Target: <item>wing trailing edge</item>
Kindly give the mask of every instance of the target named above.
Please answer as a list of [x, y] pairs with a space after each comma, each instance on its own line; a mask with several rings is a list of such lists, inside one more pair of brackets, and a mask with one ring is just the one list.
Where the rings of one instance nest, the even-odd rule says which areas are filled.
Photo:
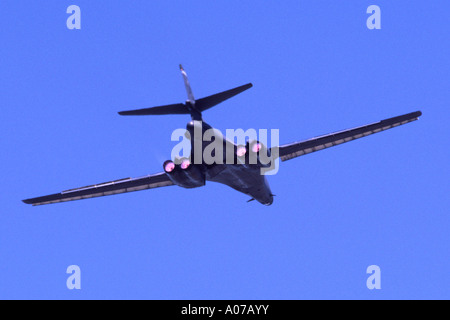
[[402, 125], [409, 123], [418, 119], [422, 115], [421, 111], [414, 112], [395, 117], [389, 118], [375, 123], [329, 134], [285, 145], [279, 146], [279, 156], [282, 161], [284, 161], [334, 146], [367, 136], [376, 133]]
[[97, 197], [117, 194], [142, 190], [160, 187], [174, 185], [163, 171], [160, 173], [137, 178], [129, 178], [117, 180], [63, 191], [59, 193], [23, 200], [24, 203], [33, 205], [33, 206], [63, 202]]

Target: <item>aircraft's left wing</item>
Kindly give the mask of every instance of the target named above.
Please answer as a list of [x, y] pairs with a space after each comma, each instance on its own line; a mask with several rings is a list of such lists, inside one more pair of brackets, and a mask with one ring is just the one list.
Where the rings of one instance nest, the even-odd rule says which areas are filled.
[[161, 173], [146, 176], [138, 178], [127, 178], [88, 186], [64, 191], [60, 193], [23, 200], [24, 203], [33, 205], [34, 206], [76, 200], [117, 194], [154, 188], [173, 185], [165, 173], [161, 171]]
[[302, 141], [280, 146], [279, 149], [279, 156], [283, 162], [284, 161], [300, 156], [334, 146], [360, 138], [376, 133], [392, 128], [417, 120], [423, 114], [419, 111], [411, 113], [387, 119], [371, 124], [325, 135]]

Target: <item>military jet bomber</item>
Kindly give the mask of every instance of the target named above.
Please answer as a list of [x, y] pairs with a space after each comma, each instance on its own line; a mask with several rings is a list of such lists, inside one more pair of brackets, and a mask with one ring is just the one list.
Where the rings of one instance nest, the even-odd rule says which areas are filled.
[[[220, 142], [227, 151], [223, 156], [228, 158], [214, 163], [207, 163], [204, 159], [200, 161], [193, 161], [196, 153], [202, 154], [212, 141], [199, 141], [191, 138], [191, 157], [164, 161], [162, 172], [137, 178], [127, 178], [63, 191], [59, 193], [23, 200], [25, 204], [42, 205], [77, 200], [176, 185], [185, 188], [197, 188], [205, 185], [207, 180], [224, 184], [251, 197], [249, 201], [255, 200], [265, 205], [272, 205], [274, 197], [265, 174], [262, 174], [262, 169], [267, 168], [269, 164], [261, 159], [266, 159], [286, 161], [304, 155], [338, 145], [411, 122], [417, 120], [423, 114], [419, 111], [406, 114], [390, 118], [374, 123], [271, 148], [267, 148], [264, 144], [256, 140], [248, 140], [245, 145], [239, 145], [223, 137]], [[191, 137], [195, 137], [196, 132], [203, 134], [213, 128], [203, 120], [202, 113], [216, 105], [252, 87], [250, 83], [222, 92], [196, 100], [192, 92], [186, 72], [180, 64], [180, 69], [184, 82], [188, 98], [185, 102], [149, 108], [118, 112], [123, 116], [165, 115], [174, 114], [186, 114], [191, 116], [191, 121], [185, 126]], [[229, 162], [230, 150], [234, 161]], [[214, 142], [218, 143], [217, 136]]]

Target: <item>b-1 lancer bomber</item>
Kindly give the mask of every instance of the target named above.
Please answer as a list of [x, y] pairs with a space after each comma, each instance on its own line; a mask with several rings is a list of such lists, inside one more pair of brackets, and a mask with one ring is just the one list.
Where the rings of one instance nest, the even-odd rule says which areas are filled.
[[[269, 148], [257, 140], [249, 140], [244, 144], [236, 144], [223, 136], [219, 142], [229, 152], [223, 153], [224, 161], [208, 162], [204, 159], [194, 162], [195, 154], [203, 154], [212, 141], [207, 141], [191, 138], [191, 156], [180, 159], [168, 160], [164, 162], [162, 172], [137, 178], [129, 178], [111, 181], [63, 191], [59, 193], [23, 200], [26, 204], [41, 205], [77, 200], [176, 185], [185, 188], [197, 188], [205, 185], [206, 181], [217, 182], [228, 186], [249, 196], [251, 201], [255, 200], [265, 205], [269, 205], [273, 203], [274, 196], [270, 188], [265, 174], [261, 171], [268, 166], [268, 162], [261, 159], [271, 159], [271, 164], [275, 160], [280, 159], [284, 161], [341, 144], [405, 124], [417, 120], [421, 115], [421, 111], [417, 111], [377, 122], [292, 143]], [[232, 97], [252, 87], [250, 83], [222, 92], [199, 99], [195, 99], [185, 71], [180, 64], [181, 72], [187, 93], [187, 100], [183, 103], [119, 112], [123, 116], [165, 115], [174, 114], [186, 114], [191, 116], [191, 120], [187, 124], [186, 128], [191, 137], [195, 137], [195, 132], [201, 132], [201, 136], [213, 128], [202, 119], [203, 112]], [[230, 156], [229, 150], [234, 161], [228, 161]], [[214, 143], [218, 142], [216, 137]]]

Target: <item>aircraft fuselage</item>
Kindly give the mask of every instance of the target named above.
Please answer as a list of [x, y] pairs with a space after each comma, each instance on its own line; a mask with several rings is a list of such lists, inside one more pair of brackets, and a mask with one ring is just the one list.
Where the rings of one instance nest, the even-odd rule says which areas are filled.
[[[240, 162], [235, 155], [238, 146], [231, 141], [227, 140], [219, 131], [217, 131], [204, 121], [191, 120], [187, 125], [186, 128], [190, 135], [191, 149], [191, 165], [195, 166], [203, 172], [206, 181], [211, 181], [221, 183], [226, 185], [249, 196], [253, 199], [265, 205], [269, 205], [273, 203], [273, 196], [268, 183], [266, 176], [261, 173], [261, 165], [257, 163], [253, 164]], [[212, 142], [218, 147], [222, 146], [222, 159], [213, 163], [203, 156], [211, 150]], [[215, 133], [212, 141], [205, 141], [205, 132], [213, 130]], [[212, 154], [215, 155], [213, 150]]]

